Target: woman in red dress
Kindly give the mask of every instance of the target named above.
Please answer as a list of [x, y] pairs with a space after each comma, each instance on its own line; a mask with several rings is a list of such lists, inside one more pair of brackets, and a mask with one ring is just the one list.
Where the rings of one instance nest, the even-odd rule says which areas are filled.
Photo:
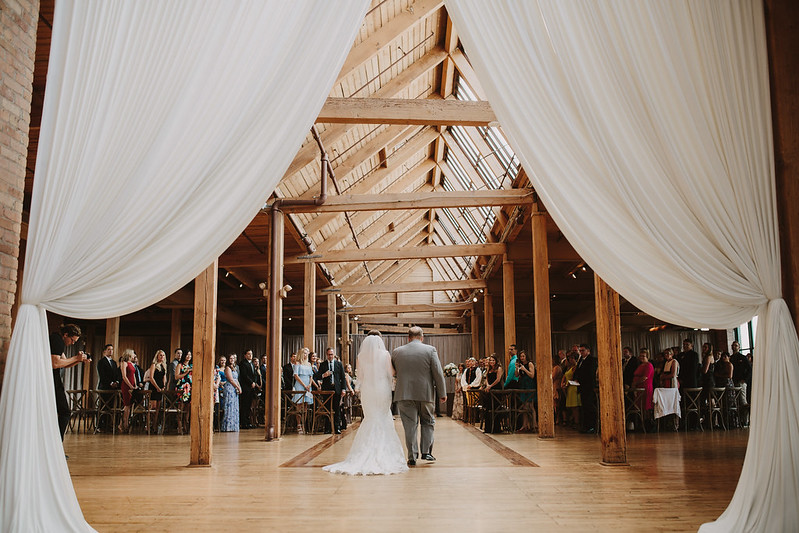
[[644, 348], [639, 351], [639, 365], [634, 372], [632, 384], [633, 388], [642, 388], [646, 391], [638, 406], [643, 411], [645, 419], [650, 419], [648, 414], [653, 408], [653, 387], [654, 367], [649, 361], [649, 350]]
[[122, 432], [127, 432], [129, 428], [129, 423], [132, 399], [132, 390], [136, 389], [135, 382], [135, 368], [130, 361], [134, 353], [133, 349], [126, 349], [120, 359], [120, 367], [122, 379], [121, 388], [124, 409], [120, 427], [118, 429]]

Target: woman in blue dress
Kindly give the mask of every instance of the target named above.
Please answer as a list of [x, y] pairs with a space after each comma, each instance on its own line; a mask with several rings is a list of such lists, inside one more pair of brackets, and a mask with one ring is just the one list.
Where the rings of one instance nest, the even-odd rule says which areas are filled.
[[241, 393], [241, 387], [238, 381], [238, 368], [236, 365], [236, 354], [231, 354], [228, 358], [225, 370], [225, 379], [222, 400], [223, 415], [220, 429], [222, 432], [239, 431], [240, 420], [239, 419], [239, 401], [238, 397]]
[[312, 389], [316, 384], [313, 379], [314, 369], [309, 362], [309, 351], [306, 347], [299, 351], [297, 358], [299, 362], [293, 366], [294, 372], [294, 381], [293, 390], [298, 391], [304, 391], [304, 393], [294, 394], [292, 398], [293, 403], [298, 404], [300, 414], [300, 420], [298, 423], [298, 431], [303, 434], [303, 429], [307, 415], [308, 406], [313, 404], [313, 398]]

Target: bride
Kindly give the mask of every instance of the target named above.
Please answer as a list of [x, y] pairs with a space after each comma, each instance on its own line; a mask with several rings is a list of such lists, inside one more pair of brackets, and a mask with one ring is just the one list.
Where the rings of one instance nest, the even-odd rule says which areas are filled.
[[392, 394], [392, 380], [394, 372], [389, 354], [378, 331], [370, 331], [363, 343], [357, 359], [357, 372], [360, 388], [363, 419], [347, 458], [342, 462], [323, 467], [328, 472], [357, 475], [394, 474], [408, 471], [400, 440], [396, 432], [390, 409]]

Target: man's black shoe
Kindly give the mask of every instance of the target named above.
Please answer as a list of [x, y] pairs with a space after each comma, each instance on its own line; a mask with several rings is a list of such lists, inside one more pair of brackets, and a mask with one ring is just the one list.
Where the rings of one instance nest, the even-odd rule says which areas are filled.
[[422, 454], [421, 457], [423, 460], [432, 462], [436, 461], [436, 458], [430, 454]]
[[409, 467], [410, 466], [416, 466], [416, 460], [414, 459], [409, 459], [407, 463]]
[[341, 434], [341, 430], [339, 429], [338, 428], [335, 432], [335, 434]]

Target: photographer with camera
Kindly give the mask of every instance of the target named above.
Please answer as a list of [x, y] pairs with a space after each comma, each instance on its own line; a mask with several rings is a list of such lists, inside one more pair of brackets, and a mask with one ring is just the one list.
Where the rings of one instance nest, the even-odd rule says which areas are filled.
[[61, 326], [58, 332], [53, 332], [49, 338], [54, 381], [57, 413], [62, 442], [69, 422], [71, 413], [61, 375], [61, 369], [71, 367], [90, 359], [90, 356], [82, 351], [71, 357], [65, 355], [66, 346], [70, 346], [78, 342], [82, 334], [80, 328], [74, 324], [67, 324]]

